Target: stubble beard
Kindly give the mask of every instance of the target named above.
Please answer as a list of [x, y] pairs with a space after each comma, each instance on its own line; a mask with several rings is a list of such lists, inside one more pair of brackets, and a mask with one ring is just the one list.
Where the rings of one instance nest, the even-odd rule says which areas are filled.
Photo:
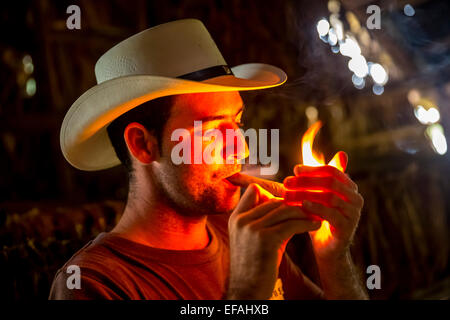
[[155, 191], [157, 194], [157, 199], [163, 202], [174, 210], [179, 214], [183, 216], [196, 217], [207, 215], [229, 214], [235, 208], [224, 208], [223, 204], [232, 199], [217, 199], [217, 191], [215, 187], [211, 186], [204, 188], [202, 182], [197, 183], [197, 189], [200, 185], [202, 189], [197, 198], [193, 194], [193, 190], [187, 190], [191, 188], [182, 182], [180, 177], [166, 171], [162, 171], [161, 176], [155, 176]]

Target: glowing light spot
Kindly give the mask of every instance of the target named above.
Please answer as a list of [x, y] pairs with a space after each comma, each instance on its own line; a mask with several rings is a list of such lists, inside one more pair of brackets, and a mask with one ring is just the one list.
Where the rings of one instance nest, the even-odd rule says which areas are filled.
[[34, 96], [34, 95], [36, 92], [36, 82], [34, 78], [31, 78], [27, 80], [26, 85], [26, 93], [29, 97]]
[[435, 152], [441, 155], [445, 154], [447, 151], [447, 144], [443, 128], [440, 124], [433, 124], [426, 129], [426, 133], [429, 138], [430, 138], [432, 145], [433, 148]]
[[345, 56], [347, 56], [351, 58], [356, 57], [361, 55], [361, 49], [356, 40], [353, 39], [347, 36], [344, 41], [340, 46], [340, 53]]
[[407, 4], [405, 5], [403, 10], [405, 15], [410, 17], [415, 15], [415, 11], [413, 7], [409, 4]]
[[421, 124], [432, 124], [438, 122], [440, 119], [440, 113], [438, 109], [433, 107], [432, 107], [427, 110], [421, 105], [418, 105], [414, 110], [414, 114]]
[[384, 86], [376, 84], [374, 86], [373, 84], [372, 90], [375, 95], [379, 95], [383, 94], [384, 90]]
[[348, 64], [348, 68], [355, 73], [355, 75], [361, 78], [365, 77], [368, 73], [369, 72], [367, 62], [365, 58], [361, 55], [359, 55], [354, 57], [350, 60]]
[[33, 65], [31, 56], [29, 55], [25, 55], [22, 60], [24, 71], [25, 73], [29, 74], [33, 73], [34, 69], [34, 65]]
[[316, 107], [312, 106], [308, 106], [305, 110], [306, 117], [308, 118], [308, 121], [312, 122], [316, 122], [318, 118], [318, 111]]
[[33, 73], [34, 69], [34, 65], [32, 64], [26, 64], [25, 66], [24, 64], [24, 69], [25, 73], [29, 74]]
[[25, 55], [22, 60], [23, 64], [25, 65], [31, 63], [32, 63], [32, 59], [30, 55]]
[[344, 38], [344, 31], [342, 22], [338, 21], [340, 22], [336, 23], [334, 29], [335, 27], [337, 37], [339, 41], [342, 41]]
[[329, 31], [330, 25], [328, 21], [324, 18], [325, 19], [322, 19], [318, 22], [316, 28], [317, 26], [317, 31], [320, 37], [321, 36], [326, 36]]
[[342, 22], [339, 18], [339, 14], [334, 13], [330, 15], [330, 21], [331, 25], [335, 31], [338, 40], [341, 41], [344, 39], [344, 27]]
[[373, 80], [378, 84], [383, 85], [387, 82], [388, 78], [388, 75], [385, 69], [381, 65], [377, 63], [372, 63], [374, 64], [370, 64], [369, 72]]
[[331, 46], [331, 51], [334, 53], [338, 53], [339, 51], [339, 46], [337, 45], [335, 46]]
[[352, 81], [354, 85], [360, 85], [364, 83], [364, 78], [361, 78], [357, 76], [354, 74], [352, 77]]
[[413, 105], [416, 105], [419, 101], [421, 97], [421, 96], [418, 90], [415, 89], [411, 89], [408, 93], [407, 97], [409, 102]]
[[431, 123], [435, 123], [439, 121], [440, 119], [440, 114], [438, 110], [437, 109], [432, 107], [428, 111], [428, 121]]
[[346, 18], [350, 26], [350, 30], [355, 34], [359, 33], [361, 26], [359, 22], [359, 21], [354, 13], [350, 11], [349, 10], [346, 14]]
[[328, 1], [328, 9], [330, 12], [337, 13], [340, 11], [340, 2], [336, 0], [332, 0]]
[[335, 30], [332, 28], [330, 28], [328, 34], [328, 42], [331, 46], [335, 46], [336, 45], [338, 40]]
[[354, 83], [355, 88], [359, 89], [363, 89], [365, 86], [365, 79], [357, 76], [358, 75], [353, 74], [352, 79], [353, 85]]

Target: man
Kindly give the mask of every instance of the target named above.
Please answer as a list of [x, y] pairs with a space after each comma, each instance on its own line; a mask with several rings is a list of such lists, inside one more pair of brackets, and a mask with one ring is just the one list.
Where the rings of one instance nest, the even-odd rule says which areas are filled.
[[[295, 167], [295, 176], [285, 181], [298, 191], [300, 200], [307, 200], [303, 208], [287, 205], [256, 184], [250, 185], [240, 199], [240, 189], [226, 179], [241, 170], [239, 160], [247, 155], [224, 143], [222, 151], [231, 147], [231, 152], [219, 153], [233, 156], [233, 161], [208, 163], [204, 161], [175, 164], [171, 153], [179, 141], [173, 139], [172, 132], [181, 128], [192, 134], [181, 137], [181, 141], [195, 138], [195, 121], [202, 121], [202, 133], [211, 128], [221, 131], [239, 128], [244, 105], [238, 91], [262, 89], [280, 85], [286, 81], [286, 75], [278, 68], [263, 64], [246, 64], [229, 69], [202, 22], [189, 19], [164, 24], [144, 31], [118, 44], [101, 57], [96, 65], [97, 85], [81, 96], [68, 111], [61, 128], [61, 146], [66, 159], [77, 168], [84, 170], [101, 170], [123, 163], [129, 171], [130, 179], [128, 200], [120, 221], [111, 232], [101, 234], [73, 256], [57, 273], [50, 294], [51, 299], [264, 299], [272, 298], [301, 299], [331, 298], [357, 299], [367, 298], [355, 273], [349, 252], [349, 247], [359, 219], [362, 201], [355, 184], [345, 175], [331, 167], [319, 168]], [[284, 252], [287, 242], [293, 235], [318, 230], [321, 218], [328, 220], [333, 228], [333, 237], [327, 245], [313, 243], [323, 289], [305, 277]], [[70, 285], [71, 275], [67, 270], [74, 265], [80, 268], [79, 286]], [[329, 190], [322, 195], [304, 190]], [[201, 152], [208, 148], [208, 143], [202, 143]]]

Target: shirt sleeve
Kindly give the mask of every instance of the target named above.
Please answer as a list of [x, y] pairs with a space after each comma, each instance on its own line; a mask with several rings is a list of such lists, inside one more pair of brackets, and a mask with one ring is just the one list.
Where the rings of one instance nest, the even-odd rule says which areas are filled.
[[57, 273], [52, 284], [49, 296], [49, 300], [113, 300], [124, 299], [123, 295], [109, 287], [94, 277], [84, 274], [80, 278], [80, 288], [74, 288], [70, 289], [67, 283], [68, 276], [61, 268]]

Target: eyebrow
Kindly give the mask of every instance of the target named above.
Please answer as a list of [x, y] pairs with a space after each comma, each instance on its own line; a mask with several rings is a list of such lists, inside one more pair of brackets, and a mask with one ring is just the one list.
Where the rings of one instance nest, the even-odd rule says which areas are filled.
[[[226, 115], [217, 115], [215, 116], [209, 116], [199, 119], [200, 120], [204, 122], [205, 122], [211, 121], [224, 119], [230, 116]], [[236, 112], [235, 117], [240, 114], [240, 113], [244, 111], [245, 107], [245, 105], [244, 105]]]

